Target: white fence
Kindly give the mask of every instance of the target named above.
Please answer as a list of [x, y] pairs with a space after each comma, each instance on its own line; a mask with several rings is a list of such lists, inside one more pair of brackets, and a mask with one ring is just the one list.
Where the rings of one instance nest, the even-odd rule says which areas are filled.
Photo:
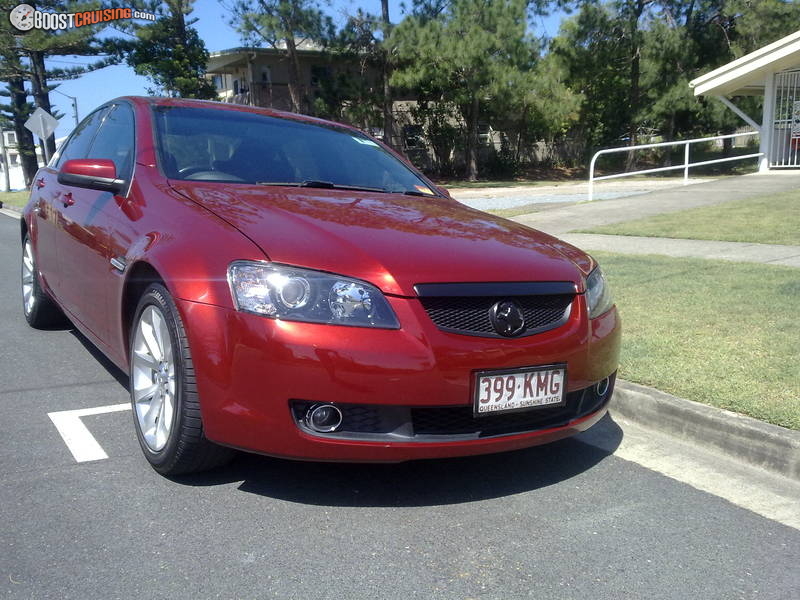
[[[749, 136], [759, 135], [758, 131], [747, 132], [718, 136], [677, 141], [630, 146], [600, 150], [593, 157], [590, 163], [589, 175], [588, 200], [593, 201], [594, 181], [606, 180], [638, 175], [684, 169], [684, 185], [688, 185], [689, 177], [689, 169], [693, 167], [754, 158], [759, 158], [763, 156], [762, 152], [690, 163], [690, 148], [692, 144]], [[598, 157], [606, 154], [627, 152], [645, 149], [675, 146], [685, 146], [684, 155], [684, 164], [633, 171], [597, 177], [594, 176], [595, 166]]]

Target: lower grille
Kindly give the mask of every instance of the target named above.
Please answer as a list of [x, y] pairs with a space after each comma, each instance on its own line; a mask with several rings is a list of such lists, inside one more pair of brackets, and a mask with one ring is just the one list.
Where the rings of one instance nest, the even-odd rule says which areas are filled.
[[567, 320], [574, 294], [551, 294], [508, 297], [484, 296], [450, 297], [421, 297], [420, 302], [436, 326], [445, 331], [490, 337], [502, 337], [495, 331], [490, 318], [490, 311], [497, 302], [508, 299], [514, 301], [522, 311], [525, 319], [525, 332], [521, 335], [530, 335], [560, 326]]
[[566, 425], [571, 421], [597, 411], [607, 402], [613, 392], [615, 375], [611, 375], [608, 392], [601, 396], [597, 394], [594, 386], [568, 393], [565, 405], [549, 408], [537, 408], [522, 412], [475, 417], [471, 406], [425, 407], [403, 407], [356, 404], [336, 404], [343, 416], [342, 425], [335, 433], [321, 434], [309, 431], [303, 423], [303, 417], [314, 402], [292, 401], [291, 407], [294, 418], [300, 428], [317, 436], [345, 439], [360, 439], [406, 441], [422, 441], [447, 438], [479, 438], [527, 432]]
[[566, 405], [550, 408], [539, 408], [524, 412], [502, 415], [474, 416], [472, 407], [450, 407], [416, 408], [411, 410], [415, 435], [454, 435], [476, 433], [481, 437], [507, 434], [562, 425], [578, 416], [579, 407], [584, 394], [583, 390], [567, 394]]
[[343, 417], [342, 429], [357, 432], [378, 432], [382, 431], [380, 414], [374, 406], [364, 405], [349, 405], [342, 411]]

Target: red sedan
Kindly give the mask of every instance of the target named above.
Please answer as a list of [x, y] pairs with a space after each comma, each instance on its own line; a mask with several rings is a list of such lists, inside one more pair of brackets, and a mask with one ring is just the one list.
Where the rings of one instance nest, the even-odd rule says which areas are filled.
[[66, 317], [129, 377], [135, 429], [145, 456], [159, 473], [176, 474], [208, 469], [229, 459], [233, 448], [295, 459], [387, 462], [508, 451], [560, 439], [589, 428], [603, 416], [613, 389], [620, 343], [620, 320], [599, 266], [589, 255], [544, 233], [462, 206], [386, 146], [358, 130], [322, 120], [256, 108], [176, 99], [120, 98], [97, 109], [80, 124], [36, 179], [21, 222], [23, 307], [26, 320], [36, 328]]

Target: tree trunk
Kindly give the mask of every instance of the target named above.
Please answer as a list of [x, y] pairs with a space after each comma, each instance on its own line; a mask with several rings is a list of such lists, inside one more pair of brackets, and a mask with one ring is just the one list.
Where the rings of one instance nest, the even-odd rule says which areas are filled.
[[523, 131], [525, 127], [525, 123], [527, 122], [528, 108], [527, 102], [523, 106], [522, 113], [518, 130], [517, 141], [515, 151], [514, 159], [516, 164], [519, 164], [523, 140]]
[[468, 112], [469, 117], [467, 121], [468, 133], [467, 156], [467, 180], [473, 182], [478, 180], [478, 143], [479, 139], [478, 128], [479, 102], [479, 98], [476, 91], [473, 97], [471, 106]]
[[[676, 112], [671, 112], [665, 137], [665, 141], [672, 142], [674, 139]], [[672, 147], [667, 147], [663, 165], [665, 167], [672, 166]]]
[[303, 113], [304, 95], [300, 79], [300, 70], [295, 41], [290, 35], [285, 38], [288, 61], [288, 85], [292, 107], [292, 112]]
[[[637, 116], [640, 100], [640, 72], [641, 50], [640, 38], [638, 24], [645, 7], [645, 0], [637, 0], [630, 21], [631, 48], [630, 57], [629, 109], [629, 125], [628, 129], [629, 145], [633, 146], [637, 144]], [[635, 165], [635, 152], [631, 151], [627, 156], [626, 170], [631, 171]]]
[[[733, 138], [727, 138], [723, 140], [723, 157], [726, 158], [730, 157], [732, 155], [733, 145]], [[733, 133], [735, 132], [730, 132]]]
[[451, 152], [451, 147], [452, 146], [440, 143], [432, 143], [437, 165], [437, 175], [444, 176], [451, 174], [450, 156]]
[[391, 63], [390, 50], [388, 46], [387, 41], [391, 32], [391, 24], [389, 14], [388, 0], [381, 0], [382, 16], [383, 50], [383, 120], [384, 142], [391, 147], [395, 148], [395, 140], [393, 110], [393, 98], [390, 84], [391, 68]]
[[[186, 38], [186, 27], [185, 16], [183, 10], [183, 2], [179, 0], [177, 1], [167, 2], [168, 6], [170, 10], [171, 16], [175, 23], [177, 31], [177, 35], [175, 40], [173, 46], [180, 45], [184, 47], [187, 47]], [[180, 92], [177, 88], [176, 82], [173, 79], [172, 84], [173, 89], [169, 90], [170, 96], [176, 97], [180, 97]]]
[[8, 87], [10, 92], [14, 126], [17, 142], [17, 147], [26, 187], [29, 187], [38, 169], [38, 162], [36, 156], [33, 135], [24, 125], [27, 118], [27, 95], [22, 77], [16, 76], [9, 79]]
[[[44, 60], [44, 53], [40, 51], [30, 51], [31, 69], [31, 81], [34, 98], [36, 105], [52, 115], [52, 109], [49, 97], [49, 91], [47, 85], [46, 72]], [[56, 148], [54, 135], [50, 135], [44, 142], [47, 150], [46, 156], [53, 156]]]
[[[633, 146], [637, 145], [637, 129], [636, 112], [638, 108], [640, 91], [639, 89], [640, 71], [640, 50], [638, 42], [632, 52], [630, 75], [629, 100], [629, 126], [628, 128], [629, 146]], [[636, 161], [636, 156], [634, 151], [627, 153], [626, 172], [634, 169]]]
[[187, 37], [186, 32], [186, 23], [183, 2], [179, 1], [177, 2], [168, 2], [172, 18], [175, 20], [178, 32], [178, 42], [185, 45]]

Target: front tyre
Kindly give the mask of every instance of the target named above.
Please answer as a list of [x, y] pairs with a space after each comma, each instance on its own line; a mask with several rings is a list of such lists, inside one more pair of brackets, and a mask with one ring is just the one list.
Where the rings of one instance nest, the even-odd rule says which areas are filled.
[[23, 306], [23, 312], [26, 320], [31, 327], [41, 329], [64, 324], [67, 320], [63, 313], [42, 287], [38, 274], [33, 247], [30, 237], [27, 233], [23, 241], [23, 246], [21, 266], [21, 287]]
[[145, 456], [155, 470], [164, 475], [176, 475], [202, 471], [228, 462], [234, 454], [232, 450], [213, 444], [204, 435], [192, 361], [185, 330], [172, 297], [163, 285], [154, 283], [147, 288], [140, 300], [136, 310], [130, 337], [130, 389], [136, 434]]

